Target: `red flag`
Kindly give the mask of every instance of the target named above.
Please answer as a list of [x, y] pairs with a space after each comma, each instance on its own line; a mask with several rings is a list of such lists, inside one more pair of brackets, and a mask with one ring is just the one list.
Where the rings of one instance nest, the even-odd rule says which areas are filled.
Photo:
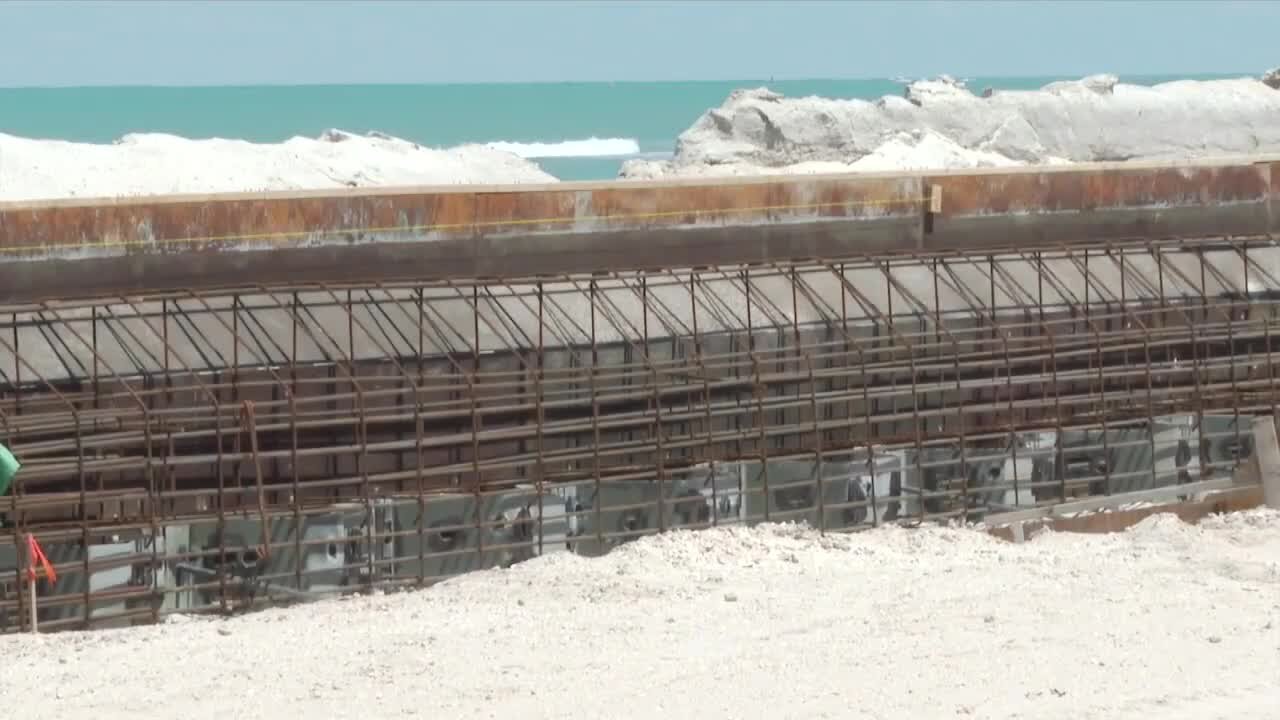
[[47, 558], [35, 537], [33, 534], [28, 534], [28, 555], [29, 559], [28, 572], [28, 577], [31, 582], [35, 582], [38, 576], [36, 568], [37, 561], [44, 571], [45, 575], [50, 583], [55, 583], [58, 577], [54, 568]]

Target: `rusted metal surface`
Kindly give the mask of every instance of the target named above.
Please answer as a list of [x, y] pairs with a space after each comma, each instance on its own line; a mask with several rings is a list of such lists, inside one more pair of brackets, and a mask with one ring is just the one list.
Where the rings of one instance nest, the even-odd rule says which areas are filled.
[[[0, 300], [51, 298], [73, 292], [134, 292], [171, 288], [252, 285], [293, 280], [337, 281], [355, 274], [368, 280], [549, 274], [848, 256], [860, 252], [975, 251], [1128, 238], [1264, 237], [1275, 228], [1271, 162], [1235, 162], [1172, 166], [1102, 166], [889, 176], [791, 177], [707, 182], [569, 184], [528, 188], [485, 188], [287, 193], [0, 205]], [[929, 190], [941, 188], [941, 213], [928, 213]]]
[[1267, 208], [1269, 223], [1269, 231], [1272, 236], [1280, 235], [1280, 161], [1261, 164], [1265, 171], [1268, 179], [1270, 190]]
[[977, 175], [942, 175], [929, 178], [929, 182], [943, 187], [944, 204], [941, 216], [948, 219], [976, 216], [1103, 212], [1113, 210], [1165, 209], [1258, 203], [1265, 200], [1269, 191], [1269, 176], [1264, 165], [1243, 163], [1238, 165], [1223, 165], [1141, 168], [1110, 167], [1100, 170], [1083, 169], [1028, 170], [1023, 169]]
[[1186, 166], [1139, 169], [1115, 167], [1099, 170], [1018, 171], [998, 174], [942, 176], [929, 180], [943, 188], [944, 205], [933, 234], [925, 239], [929, 248], [965, 250], [1006, 237], [1024, 246], [1073, 242], [1085, 237], [1097, 240], [1148, 237], [1189, 238], [1211, 236], [1261, 236], [1267, 234], [1270, 174], [1264, 164], [1243, 163], [1235, 165]]
[[458, 238], [477, 239], [532, 235], [638, 231], [691, 227], [735, 227], [835, 219], [862, 219], [919, 214], [919, 180], [817, 179], [745, 184], [671, 187], [632, 187], [618, 182], [581, 190], [552, 189], [497, 191], [486, 188], [419, 193], [392, 191], [380, 195], [335, 193], [330, 198], [266, 194], [256, 198], [211, 196], [195, 199], [144, 199], [78, 204], [0, 205], [0, 248], [8, 261], [99, 255], [185, 253], [245, 249], [273, 249], [411, 239], [425, 241]]

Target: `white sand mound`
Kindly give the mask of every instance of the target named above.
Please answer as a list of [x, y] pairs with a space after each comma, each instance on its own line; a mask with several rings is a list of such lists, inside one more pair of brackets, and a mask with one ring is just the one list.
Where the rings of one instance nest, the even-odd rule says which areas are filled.
[[884, 97], [877, 101], [787, 98], [763, 88], [735, 91], [720, 107], [708, 111], [680, 136], [674, 157], [668, 161], [633, 160], [625, 164], [619, 177], [639, 178], [994, 167], [1013, 165], [1182, 158], [1280, 152], [1280, 74], [1269, 73], [1261, 79], [1169, 82], [1151, 87], [1119, 83], [1114, 75], [1096, 75], [1077, 81], [1052, 83], [1037, 91], [994, 91], [976, 95], [952, 78], [913, 82], [902, 97]]
[[130, 134], [109, 145], [30, 139], [0, 134], [0, 201], [87, 197], [114, 197], [182, 193], [200, 193], [386, 186], [542, 183], [556, 180], [533, 163], [506, 152], [479, 146], [464, 146], [441, 151], [377, 133], [361, 136], [331, 129], [317, 139], [296, 137], [279, 144], [258, 144], [240, 140], [212, 139], [193, 140], [165, 134]]
[[1169, 516], [1154, 517], [1127, 533], [1101, 536], [1046, 534], [1024, 545], [1005, 544], [982, 533], [960, 529], [879, 530], [852, 536], [826, 536], [786, 525], [676, 533], [639, 541], [598, 560], [557, 553], [507, 570], [476, 573], [426, 591], [319, 603], [223, 620], [195, 619], [127, 630], [0, 639], [9, 672], [0, 674], [0, 695], [27, 720], [125, 717], [288, 718], [495, 717], [723, 718], [924, 717], [1168, 719], [1280, 717], [1280, 512], [1254, 511], [1187, 526]]

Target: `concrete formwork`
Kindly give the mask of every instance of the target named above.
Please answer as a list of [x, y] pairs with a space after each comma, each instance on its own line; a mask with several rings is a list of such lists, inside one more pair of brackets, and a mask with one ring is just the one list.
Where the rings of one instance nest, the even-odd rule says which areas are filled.
[[[1248, 417], [1275, 414], [1279, 251], [1270, 240], [1271, 164], [1243, 161], [1192, 167], [1104, 167], [965, 174], [385, 193], [309, 194], [0, 207], [0, 275], [14, 280], [0, 315], [0, 429], [26, 466], [3, 504], [16, 588], [24, 532], [59, 545], [67, 585], [48, 591], [50, 620], [69, 626], [158, 616], [199, 601], [208, 607], [431, 579], [560, 549], [592, 554], [634, 537], [671, 528], [803, 518], [831, 530], [991, 515], [1085, 496], [1200, 483], [1229, 472], [1247, 453]], [[21, 595], [0, 605], [22, 618]], [[107, 543], [113, 554], [76, 550]], [[122, 588], [117, 568], [134, 568]]]

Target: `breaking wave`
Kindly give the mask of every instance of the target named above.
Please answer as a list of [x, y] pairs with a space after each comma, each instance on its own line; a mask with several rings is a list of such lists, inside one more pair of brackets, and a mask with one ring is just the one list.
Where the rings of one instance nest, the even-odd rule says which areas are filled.
[[526, 159], [564, 157], [619, 157], [637, 155], [640, 151], [639, 141], [629, 138], [592, 138], [546, 143], [537, 142], [529, 143], [497, 141], [484, 144], [491, 149], [508, 152]]

